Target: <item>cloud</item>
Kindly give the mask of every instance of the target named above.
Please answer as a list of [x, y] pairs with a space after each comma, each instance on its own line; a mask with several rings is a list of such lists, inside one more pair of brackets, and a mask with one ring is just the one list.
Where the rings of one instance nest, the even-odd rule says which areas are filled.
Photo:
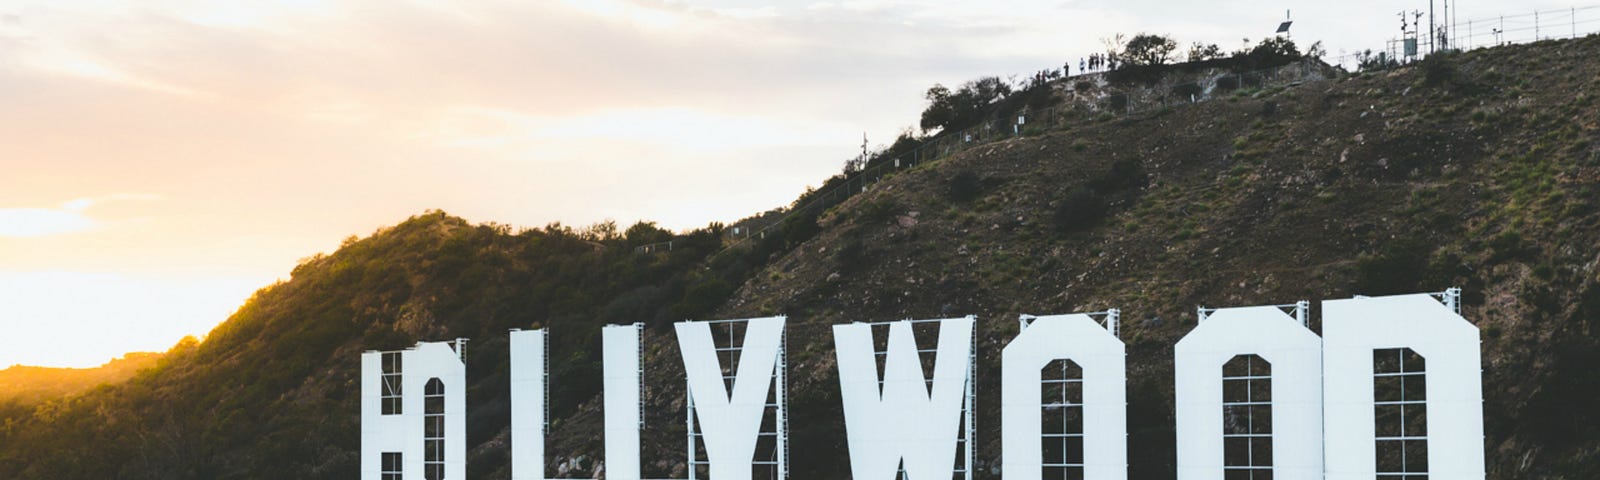
[[86, 231], [95, 228], [97, 223], [78, 210], [66, 209], [21, 208], [0, 209], [0, 237], [30, 238]]
[[428, 133], [429, 140], [459, 147], [493, 148], [519, 145], [531, 148], [538, 145], [550, 146], [552, 142], [599, 144], [609, 142], [631, 142], [703, 152], [726, 151], [749, 148], [791, 145], [819, 145], [838, 140], [836, 133], [851, 129], [844, 125], [786, 121], [766, 116], [732, 115], [682, 108], [618, 109], [577, 116], [559, 117], [543, 116], [487, 107], [462, 106], [449, 109], [436, 128]]
[[99, 197], [74, 199], [64, 202], [57, 208], [0, 208], [0, 237], [13, 238], [32, 238], [89, 231], [104, 227], [105, 223], [90, 217], [86, 211], [98, 203], [109, 201], [134, 200], [151, 200], [159, 197], [153, 195], [137, 194], [118, 194]]
[[204, 93], [187, 88], [141, 77], [114, 67], [103, 61], [80, 54], [62, 51], [35, 54], [27, 57], [26, 62], [30, 67], [42, 72], [75, 77], [88, 80], [104, 82], [126, 87], [143, 89], [171, 95], [190, 96], [200, 96]]

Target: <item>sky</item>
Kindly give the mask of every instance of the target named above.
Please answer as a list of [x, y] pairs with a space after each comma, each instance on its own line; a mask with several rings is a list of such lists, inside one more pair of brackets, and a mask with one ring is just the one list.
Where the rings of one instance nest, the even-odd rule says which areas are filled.
[[[7, 0], [0, 3], [0, 365], [94, 366], [130, 351], [163, 351], [187, 335], [202, 337], [259, 288], [286, 278], [298, 261], [428, 209], [518, 226], [649, 220], [680, 231], [779, 207], [834, 173], [867, 142], [880, 146], [916, 123], [927, 87], [991, 75], [1027, 75], [1101, 50], [1101, 39], [1119, 33], [1152, 32], [1234, 48], [1267, 35], [1289, 13], [1298, 43], [1323, 40], [1332, 54], [1378, 47], [1397, 33], [1400, 8], [1428, 9], [1426, 3], [1385, 0], [1306, 1], [1030, 0], [992, 2], [644, 0], [442, 1], [137, 1]], [[1468, 1], [1458, 11], [1460, 20], [1567, 6], [1575, 1]]]

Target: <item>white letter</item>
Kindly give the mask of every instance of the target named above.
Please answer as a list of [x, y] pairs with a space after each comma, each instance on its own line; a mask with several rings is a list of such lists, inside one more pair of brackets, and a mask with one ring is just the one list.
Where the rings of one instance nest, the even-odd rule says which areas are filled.
[[614, 480], [639, 480], [641, 476], [640, 455], [641, 400], [640, 395], [640, 339], [642, 324], [627, 325], [608, 325], [603, 328], [603, 377], [605, 468], [606, 479]]
[[1478, 328], [1427, 294], [1324, 301], [1324, 382], [1327, 480], [1372, 479], [1376, 472], [1375, 383], [1374, 350], [1409, 348], [1422, 358], [1424, 362], [1425, 432], [1405, 432], [1406, 437], [1426, 436], [1426, 475], [1430, 478], [1460, 480], [1485, 479], [1480, 344]]
[[1270, 382], [1269, 406], [1271, 459], [1253, 459], [1256, 465], [1271, 465], [1272, 478], [1286, 480], [1320, 480], [1322, 476], [1322, 341], [1313, 332], [1276, 307], [1248, 307], [1216, 310], [1175, 346], [1176, 433], [1178, 476], [1179, 480], [1224, 479], [1224, 392], [1222, 380], [1224, 365], [1239, 355], [1256, 355], [1270, 364], [1270, 378], [1247, 380], [1251, 382]]
[[546, 412], [545, 397], [548, 386], [545, 371], [547, 358], [545, 330], [541, 329], [531, 330], [511, 330], [510, 335], [511, 411], [511, 451], [512, 479], [517, 480], [544, 480], [544, 458]]
[[753, 460], [761, 424], [774, 374], [786, 317], [772, 317], [748, 320], [739, 354], [731, 399], [724, 381], [722, 370], [708, 322], [677, 322], [675, 326], [694, 407], [710, 466], [709, 477], [719, 480], [751, 479]]
[[1041, 370], [1055, 360], [1066, 359], [1078, 364], [1083, 373], [1083, 446], [1084, 478], [1092, 480], [1126, 479], [1126, 409], [1124, 344], [1086, 314], [1038, 317], [1002, 351], [1002, 472], [1008, 480], [1036, 480], [1042, 478], [1042, 406]]
[[[444, 428], [430, 441], [441, 442], [442, 464], [446, 479], [465, 479], [465, 364], [449, 342], [419, 342], [414, 348], [399, 352], [365, 352], [362, 356], [362, 444], [361, 467], [363, 480], [380, 480], [386, 469], [397, 468], [407, 478], [423, 477], [428, 441], [425, 421], [443, 420]], [[436, 411], [430, 412], [425, 408], [431, 385], [444, 401]], [[389, 379], [384, 376], [385, 355], [391, 363]], [[385, 457], [399, 460], [397, 465], [386, 464]], [[390, 409], [385, 412], [384, 403], [390, 403]]]
[[931, 396], [919, 358], [910, 320], [891, 324], [881, 394], [879, 387], [870, 325], [858, 323], [834, 326], [841, 392], [853, 478], [857, 480], [893, 479], [901, 459], [909, 479], [947, 479], [952, 476], [963, 403], [969, 375], [974, 317], [941, 320]]

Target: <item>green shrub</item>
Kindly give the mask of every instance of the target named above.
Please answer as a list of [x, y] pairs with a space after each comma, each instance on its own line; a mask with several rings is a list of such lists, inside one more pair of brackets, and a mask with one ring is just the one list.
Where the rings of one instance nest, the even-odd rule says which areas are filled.
[[860, 225], [883, 224], [892, 220], [902, 213], [903, 208], [892, 199], [885, 198], [881, 198], [867, 202], [862, 206], [856, 217], [856, 223]]
[[1239, 76], [1225, 76], [1217, 78], [1216, 83], [1216, 89], [1224, 91], [1231, 91], [1239, 89], [1241, 86], [1241, 80]]
[[1116, 94], [1111, 96], [1110, 95], [1108, 102], [1110, 110], [1118, 112], [1122, 112], [1127, 111], [1130, 99], [1126, 94]]
[[1106, 201], [1093, 189], [1086, 186], [1079, 186], [1067, 192], [1060, 201], [1053, 213], [1052, 218], [1057, 230], [1065, 233], [1084, 229], [1093, 225], [1105, 216], [1106, 210]]
[[1489, 241], [1488, 246], [1493, 250], [1493, 254], [1490, 256], [1489, 261], [1494, 262], [1518, 258], [1523, 256], [1527, 252], [1521, 235], [1517, 231], [1508, 229], [1497, 235]]
[[1098, 177], [1092, 180], [1089, 185], [1092, 189], [1102, 192], [1111, 192], [1142, 185], [1146, 177], [1140, 162], [1133, 159], [1123, 159], [1113, 162], [1109, 169]]
[[1420, 241], [1409, 239], [1404, 239], [1385, 244], [1376, 252], [1360, 257], [1357, 261], [1357, 292], [1368, 295], [1388, 295], [1406, 293], [1413, 293], [1420, 290], [1428, 264], [1430, 253], [1427, 245]]
[[1180, 101], [1187, 101], [1193, 98], [1199, 97], [1203, 92], [1202, 88], [1197, 83], [1187, 83], [1172, 87], [1171, 94]]
[[977, 175], [973, 172], [969, 170], [962, 170], [951, 177], [948, 184], [947, 191], [947, 198], [952, 201], [957, 202], [964, 202], [969, 201], [976, 197], [981, 189], [981, 182]]
[[1553, 280], [1556, 272], [1554, 266], [1548, 263], [1541, 263], [1532, 270], [1533, 276], [1541, 280], [1548, 281]]
[[844, 238], [834, 256], [837, 268], [841, 271], [848, 272], [858, 270], [864, 263], [866, 250], [861, 233], [857, 230], [853, 230], [844, 234]]
[[1423, 75], [1423, 81], [1425, 85], [1436, 86], [1454, 82], [1458, 70], [1453, 53], [1441, 52], [1429, 56], [1421, 62], [1421, 68]]

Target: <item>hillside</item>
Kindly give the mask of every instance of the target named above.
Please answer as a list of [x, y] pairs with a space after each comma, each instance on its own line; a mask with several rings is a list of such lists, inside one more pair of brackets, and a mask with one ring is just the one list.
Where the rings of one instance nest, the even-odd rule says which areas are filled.
[[[285, 282], [263, 288], [202, 343], [181, 343], [147, 371], [124, 383], [36, 406], [0, 403], [0, 478], [353, 478], [357, 475], [359, 351], [402, 347], [414, 341], [467, 337], [469, 470], [474, 478], [507, 479], [507, 328], [550, 327], [554, 384], [550, 469], [566, 477], [588, 477], [601, 457], [597, 330], [605, 323], [647, 322], [646, 476], [682, 476], [682, 381], [670, 321], [787, 313], [792, 417], [817, 420], [793, 425], [793, 478], [848, 477], [829, 325], [846, 321], [979, 315], [979, 405], [998, 404], [999, 350], [1015, 332], [1016, 315], [1121, 308], [1128, 356], [1131, 479], [1173, 477], [1172, 345], [1193, 326], [1194, 306], [1234, 306], [1465, 287], [1465, 315], [1482, 327], [1490, 479], [1587, 479], [1600, 474], [1600, 419], [1590, 404], [1600, 391], [1600, 270], [1600, 101], [1600, 37], [1447, 54], [1398, 70], [1233, 95], [1189, 106], [1067, 123], [1061, 128], [984, 145], [895, 174], [820, 214], [793, 216], [776, 235], [729, 248], [719, 224], [678, 236], [671, 250], [639, 255], [633, 248], [673, 237], [651, 225], [517, 230], [428, 212], [307, 261]], [[997, 478], [999, 411], [982, 408], [979, 422], [981, 478]]]
[[26, 404], [32, 404], [44, 401], [78, 394], [100, 385], [125, 381], [144, 369], [155, 365], [162, 355], [156, 353], [134, 352], [112, 360], [98, 367], [86, 368], [59, 368], [16, 365], [0, 371], [0, 403], [15, 401]]
[[[823, 218], [823, 234], [757, 274], [719, 314], [723, 317], [785, 312], [817, 335], [831, 322], [980, 314], [979, 405], [996, 405], [999, 350], [1016, 332], [1016, 315], [1123, 309], [1123, 340], [1129, 343], [1130, 459], [1133, 478], [1170, 478], [1173, 470], [1172, 345], [1193, 327], [1195, 306], [1236, 306], [1444, 289], [1453, 284], [1467, 289], [1465, 314], [1484, 330], [1486, 412], [1491, 478], [1591, 478], [1600, 467], [1600, 422], [1580, 405], [1600, 392], [1595, 321], [1600, 315], [1600, 215], [1600, 111], [1594, 97], [1600, 90], [1599, 38], [1466, 53], [1394, 72], [1265, 92], [1127, 119], [1081, 124], [1038, 136], [981, 147], [881, 183]], [[817, 409], [838, 411], [829, 342], [812, 342], [792, 369], [809, 373]], [[842, 442], [818, 442], [832, 449], [794, 453], [797, 461], [844, 458]], [[998, 434], [980, 432], [982, 459], [998, 461]], [[979, 192], [955, 195], [956, 178], [967, 171], [978, 178]], [[980, 411], [979, 426], [999, 424], [998, 411]], [[843, 438], [838, 424], [814, 438]], [[808, 479], [846, 472], [838, 463]], [[1094, 195], [1073, 195], [1087, 185]]]

